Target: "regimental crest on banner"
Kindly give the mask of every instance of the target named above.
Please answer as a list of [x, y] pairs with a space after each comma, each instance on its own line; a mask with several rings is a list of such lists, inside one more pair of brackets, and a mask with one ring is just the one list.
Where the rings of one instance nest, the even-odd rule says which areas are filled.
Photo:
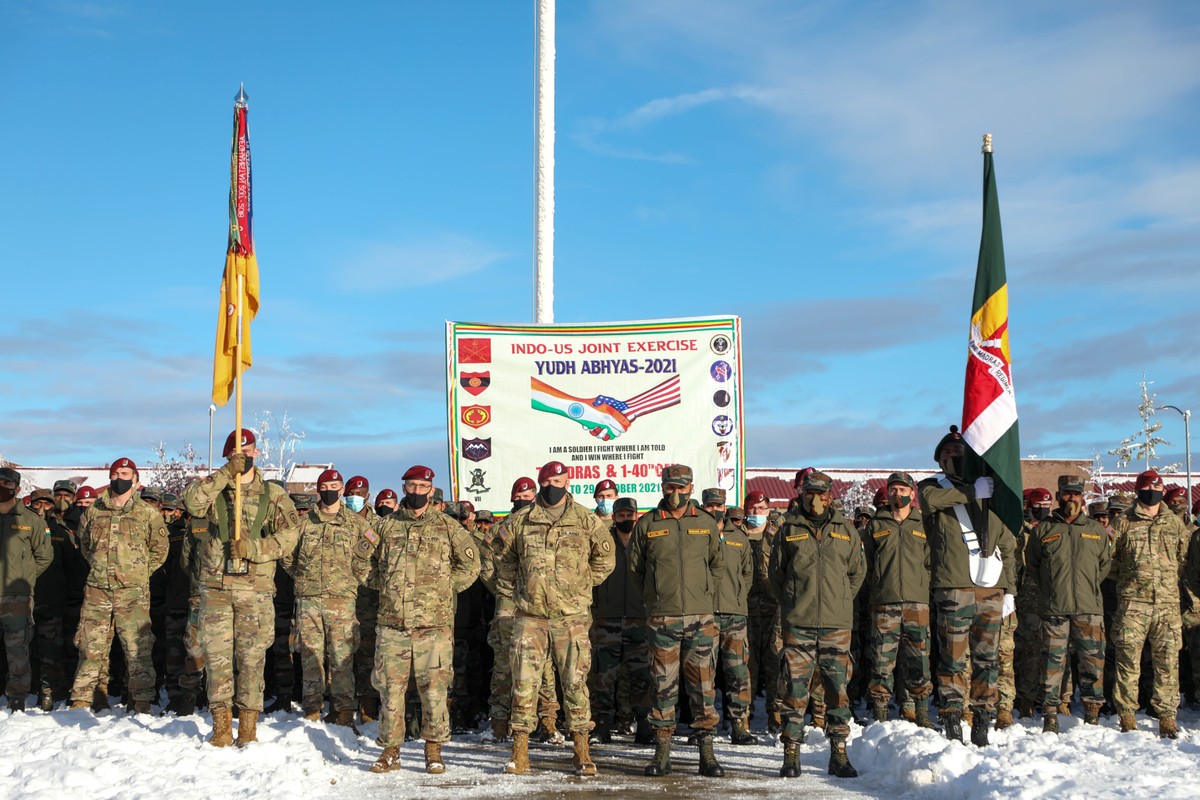
[[464, 424], [477, 429], [489, 423], [491, 419], [490, 406], [480, 405], [472, 405], [461, 408], [461, 420]]
[[464, 390], [474, 396], [478, 396], [490, 386], [490, 371], [484, 371], [482, 372], [464, 372], [460, 373], [460, 384]]
[[468, 493], [476, 493], [481, 494], [489, 492], [490, 488], [486, 486], [485, 481], [486, 472], [482, 469], [473, 469], [469, 471], [470, 481], [465, 491]]
[[489, 458], [492, 454], [491, 438], [486, 438], [462, 439], [462, 446], [461, 451], [465, 459], [476, 462]]
[[458, 343], [458, 361], [462, 364], [491, 363], [491, 340], [487, 338], [459, 338]]

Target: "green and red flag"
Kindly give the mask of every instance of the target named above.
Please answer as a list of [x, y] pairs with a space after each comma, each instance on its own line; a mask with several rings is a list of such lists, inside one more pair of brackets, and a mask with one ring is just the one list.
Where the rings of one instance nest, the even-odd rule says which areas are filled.
[[991, 507], [1011, 532], [1019, 531], [1023, 520], [1022, 488], [1017, 410], [1012, 372], [1009, 332], [1009, 303], [1001, 225], [990, 135], [986, 135], [984, 146], [984, 174], [982, 231], [972, 307], [964, 395], [962, 436], [968, 446], [964, 471], [967, 476], [987, 475], [995, 479]]

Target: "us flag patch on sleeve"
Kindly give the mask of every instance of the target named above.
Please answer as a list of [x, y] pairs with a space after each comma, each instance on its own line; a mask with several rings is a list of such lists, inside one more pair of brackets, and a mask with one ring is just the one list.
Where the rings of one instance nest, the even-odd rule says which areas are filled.
[[363, 534], [364, 538], [366, 538], [372, 545], [377, 544], [379, 538], [377, 534], [371, 529], [367, 529]]

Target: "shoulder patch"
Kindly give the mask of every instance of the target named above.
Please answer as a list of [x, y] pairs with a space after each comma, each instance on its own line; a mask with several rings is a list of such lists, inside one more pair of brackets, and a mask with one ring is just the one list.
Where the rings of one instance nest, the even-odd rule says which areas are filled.
[[811, 536], [806, 532], [802, 532], [804, 533], [792, 534], [785, 537], [785, 541], [797, 541], [807, 539]]
[[475, 552], [473, 547], [467, 546], [464, 551], [465, 557], [470, 560], [473, 560], [475, 557]]
[[612, 546], [611, 539], [605, 539], [601, 544], [602, 551], [606, 553], [611, 552]]
[[647, 538], [655, 538], [669, 535], [670, 531], [667, 529], [661, 529], [657, 530], [649, 530], [646, 534]]
[[878, 531], [877, 531], [872, 534], [873, 538], [877, 539], [886, 536], [890, 535], [893, 531], [890, 529], [883, 529]]
[[830, 534], [832, 538], [838, 539], [846, 541], [851, 541], [851, 537], [849, 535], [845, 534], [835, 531], [831, 531]]
[[705, 528], [700, 528], [698, 529], [692, 528], [687, 529], [687, 534], [692, 535], [709, 535], [710, 533], [709, 529]]
[[377, 544], [379, 539], [378, 534], [374, 531], [368, 527], [363, 533], [363, 537], [367, 540], [372, 544]]

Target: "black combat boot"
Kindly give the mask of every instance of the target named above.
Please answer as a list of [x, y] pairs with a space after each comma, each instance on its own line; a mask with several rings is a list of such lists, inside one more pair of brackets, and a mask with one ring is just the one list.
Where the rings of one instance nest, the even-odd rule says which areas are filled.
[[594, 727], [590, 734], [589, 739], [589, 743], [606, 744], [610, 744], [612, 740], [612, 727], [613, 713], [606, 713], [600, 715], [595, 721]]
[[[1050, 733], [1059, 734], [1058, 715], [1048, 713], [1044, 715], [1043, 733]], [[974, 738], [974, 729], [973, 731], [973, 740]]]
[[636, 723], [635, 744], [645, 746], [651, 746], [655, 744], [655, 734], [653, 729], [646, 717], [639, 717]]
[[184, 716], [188, 716], [194, 714], [196, 710], [196, 698], [194, 694], [189, 692], [180, 692], [170, 698], [169, 702], [163, 712], [164, 716], [169, 713], [174, 713], [177, 717]]
[[656, 777], [664, 776], [671, 774], [671, 762], [670, 758], [671, 744], [671, 733], [669, 729], [656, 732], [655, 753], [650, 763], [644, 770], [645, 776]]
[[756, 745], [758, 742], [756, 737], [750, 733], [748, 725], [748, 720], [744, 719], [732, 721], [731, 739], [731, 743], [735, 745]]
[[962, 721], [961, 713], [957, 711], [944, 711], [941, 715], [941, 720], [947, 740], [963, 742]]
[[986, 747], [989, 743], [988, 733], [990, 725], [990, 716], [984, 709], [979, 709], [974, 712], [971, 724], [971, 738], [972, 744], [978, 747]]
[[48, 688], [44, 688], [40, 691], [38, 706], [42, 711], [49, 712], [53, 710], [54, 702], [52, 689]]
[[830, 759], [828, 767], [828, 774], [840, 778], [849, 778], [858, 777], [857, 771], [848, 759], [845, 740], [840, 738], [830, 738]]
[[888, 702], [875, 702], [873, 705], [873, 718], [875, 722], [879, 723], [888, 722], [890, 714]]
[[711, 732], [704, 732], [698, 743], [700, 754], [698, 773], [702, 776], [709, 777], [724, 777], [724, 771], [716, 758], [713, 748], [713, 737]]
[[[266, 706], [265, 713], [275, 713], [281, 711], [290, 712], [292, 709], [292, 697], [289, 693], [279, 692], [270, 706]], [[192, 704], [194, 709], [194, 698]]]
[[782, 765], [779, 774], [781, 778], [796, 778], [800, 776], [799, 743], [790, 741], [784, 741], [784, 756]]

